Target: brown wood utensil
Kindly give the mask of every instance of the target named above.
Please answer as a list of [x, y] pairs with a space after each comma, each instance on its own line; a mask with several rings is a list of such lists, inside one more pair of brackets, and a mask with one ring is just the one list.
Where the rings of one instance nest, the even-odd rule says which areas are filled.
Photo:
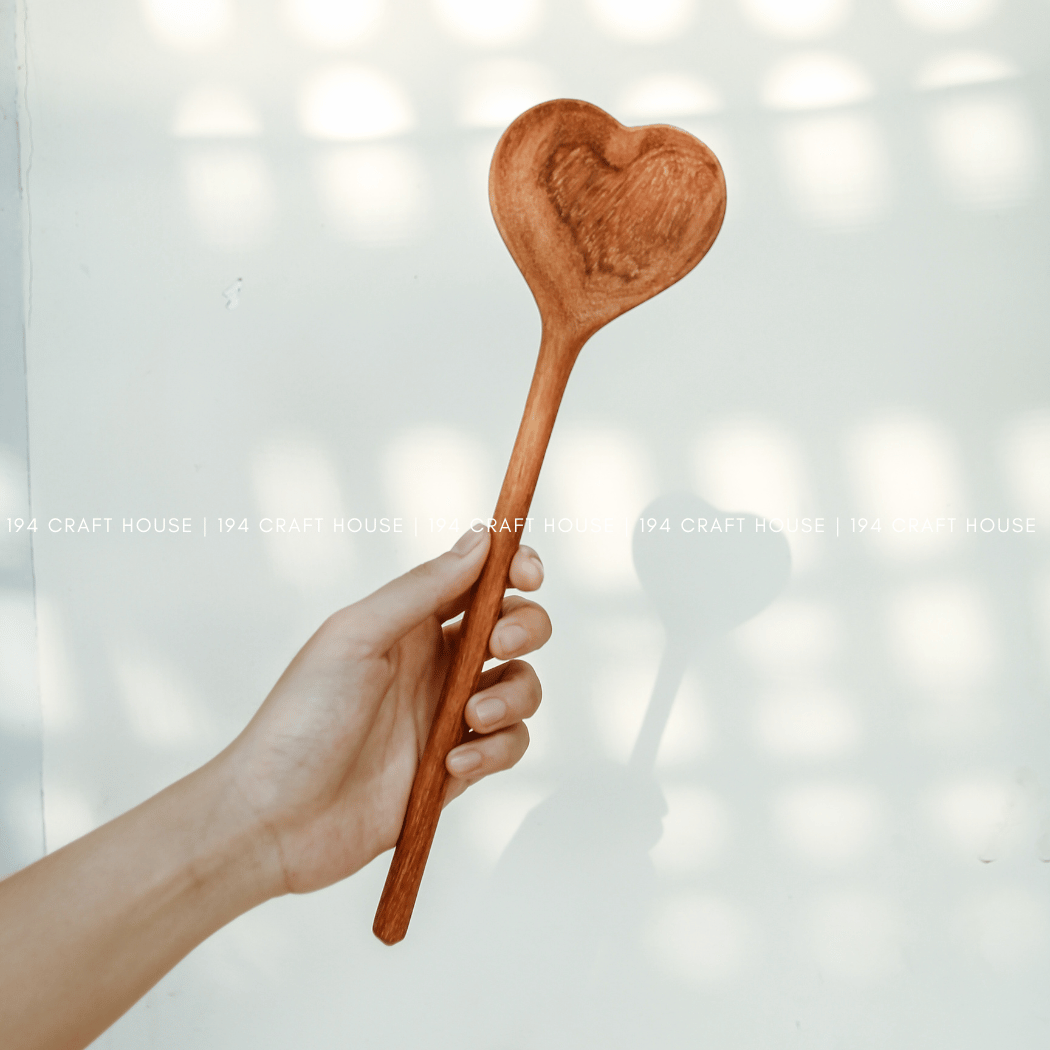
[[446, 785], [445, 756], [465, 738], [464, 707], [477, 688], [492, 631], [498, 619], [511, 562], [519, 542], [564, 389], [580, 349], [603, 325], [683, 278], [709, 250], [722, 224], [726, 199], [724, 177], [715, 155], [694, 136], [671, 126], [625, 127], [596, 106], [577, 100], [556, 100], [534, 107], [517, 118], [499, 139], [490, 170], [489, 195], [496, 226], [535, 298], [542, 318], [541, 346], [524, 413], [496, 507], [489, 554], [471, 599], [417, 774], [372, 930], [380, 940], [392, 945], [405, 936], [440, 813]]

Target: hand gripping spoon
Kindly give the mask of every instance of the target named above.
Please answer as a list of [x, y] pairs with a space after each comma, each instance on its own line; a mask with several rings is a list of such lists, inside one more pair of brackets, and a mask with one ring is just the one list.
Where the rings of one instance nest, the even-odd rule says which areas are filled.
[[517, 548], [566, 383], [581, 348], [599, 328], [683, 278], [709, 250], [722, 224], [726, 199], [724, 177], [715, 155], [694, 136], [671, 126], [625, 127], [599, 108], [578, 100], [556, 100], [534, 107], [517, 118], [499, 139], [490, 170], [489, 199], [498, 230], [535, 298], [542, 320], [542, 336], [536, 369], [495, 512], [490, 551], [468, 608], [412, 789], [403, 825], [373, 925], [375, 936], [391, 945], [405, 936], [440, 813], [446, 785], [445, 757], [465, 736], [463, 709], [476, 688], [500, 611], [510, 564]]

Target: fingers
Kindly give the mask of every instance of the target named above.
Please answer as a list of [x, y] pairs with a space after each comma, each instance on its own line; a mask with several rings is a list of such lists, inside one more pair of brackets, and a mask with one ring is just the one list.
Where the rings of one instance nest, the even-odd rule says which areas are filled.
[[476, 732], [486, 734], [505, 728], [532, 716], [537, 710], [541, 700], [542, 691], [539, 679], [531, 664], [518, 660], [514, 660], [494, 668], [482, 675], [479, 691], [470, 699], [463, 714], [469, 727]]
[[467, 591], [480, 574], [489, 546], [488, 532], [467, 532], [463, 534], [451, 550], [395, 579], [347, 610], [361, 639], [379, 649], [385, 650], [410, 630]]
[[[490, 636], [488, 658], [508, 659], [534, 651], [546, 643], [552, 635], [551, 621], [545, 610], [536, 603], [516, 595], [504, 598], [500, 617]], [[444, 627], [446, 640], [451, 644], [461, 631], [462, 620]]]
[[536, 552], [530, 547], [523, 545], [517, 549], [508, 574], [510, 586], [523, 591], [533, 591], [539, 588], [543, 581], [544, 575], [544, 570], [542, 562]]
[[[537, 590], [542, 583], [544, 574], [542, 562], [532, 548], [520, 545], [513, 558], [508, 574], [508, 586], [525, 591]], [[469, 601], [469, 594], [465, 593], [456, 596], [438, 610], [437, 615], [443, 621], [451, 619], [464, 611]]]
[[[446, 767], [454, 782], [449, 787], [461, 789], [483, 777], [510, 768], [520, 760], [528, 747], [529, 735], [525, 723], [519, 723], [486, 736], [477, 737], [450, 752], [446, 759]], [[459, 794], [456, 789], [451, 794]]]
[[510, 768], [520, 760], [528, 746], [530, 736], [522, 720], [535, 714], [541, 699], [541, 685], [535, 672], [529, 664], [515, 660], [486, 672], [482, 677], [480, 690], [469, 701], [464, 714], [467, 723], [476, 735], [450, 752], [446, 759], [446, 767], [452, 778], [449, 797], [453, 797], [469, 784], [489, 774]]

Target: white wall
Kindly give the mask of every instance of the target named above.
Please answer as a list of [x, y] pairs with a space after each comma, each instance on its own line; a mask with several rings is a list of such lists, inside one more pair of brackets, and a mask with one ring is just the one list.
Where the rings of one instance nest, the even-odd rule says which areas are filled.
[[[228, 0], [84, 4], [28, 0], [31, 265], [27, 384], [48, 848], [109, 819], [208, 758], [241, 728], [298, 646], [326, 614], [452, 541], [427, 531], [430, 518], [489, 514], [521, 411], [539, 333], [535, 309], [486, 212], [485, 170], [502, 121], [535, 99], [585, 97], [631, 123], [667, 120], [697, 131], [724, 160], [731, 203], [720, 239], [694, 275], [593, 338], [576, 367], [535, 502], [536, 518], [612, 517], [612, 536], [536, 535], [556, 635], [536, 660], [546, 691], [529, 755], [514, 771], [473, 790], [444, 816], [408, 941], [387, 950], [369, 932], [387, 861], [324, 893], [265, 905], [204, 944], [97, 1043], [108, 1050], [308, 1046], [510, 1048], [1044, 1046], [1050, 927], [1050, 773], [1046, 745], [1050, 626], [1050, 422], [1046, 367], [1048, 13], [1036, 3], [652, 3], [501, 4], [387, 0], [374, 27], [354, 27], [355, 4]], [[825, 520], [825, 533], [791, 536], [792, 580], [773, 597], [778, 548], [667, 547], [643, 592], [625, 525], [655, 498], [690, 490], [727, 512]], [[624, 770], [667, 645], [660, 617], [685, 580], [708, 615], [706, 632], [683, 641], [686, 666], [652, 777]], [[257, 522], [276, 516], [417, 518], [422, 535], [263, 535]], [[1, 786], [12, 806], [34, 776], [33, 735], [4, 726], [5, 753], [29, 756]], [[192, 517], [191, 535], [122, 532], [123, 518]], [[1035, 518], [1034, 533], [965, 532], [965, 519]], [[724, 610], [745, 590], [771, 603], [740, 628]], [[893, 533], [893, 519], [955, 519], [954, 531]], [[111, 519], [110, 531], [48, 532], [47, 521]], [[6, 312], [5, 369], [18, 374], [18, 323]], [[248, 519], [249, 531], [217, 535], [218, 518]], [[879, 534], [850, 532], [858, 517], [880, 520]]]

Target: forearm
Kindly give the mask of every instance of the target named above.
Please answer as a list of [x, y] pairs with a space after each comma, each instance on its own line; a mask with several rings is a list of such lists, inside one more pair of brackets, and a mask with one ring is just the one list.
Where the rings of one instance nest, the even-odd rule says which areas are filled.
[[21, 1050], [72, 1050], [86, 1045], [112, 1023], [194, 947], [232, 919], [279, 892], [280, 884], [264, 839], [260, 837], [220, 758], [175, 784], [133, 810], [0, 883], [0, 1024], [4, 1045]]

